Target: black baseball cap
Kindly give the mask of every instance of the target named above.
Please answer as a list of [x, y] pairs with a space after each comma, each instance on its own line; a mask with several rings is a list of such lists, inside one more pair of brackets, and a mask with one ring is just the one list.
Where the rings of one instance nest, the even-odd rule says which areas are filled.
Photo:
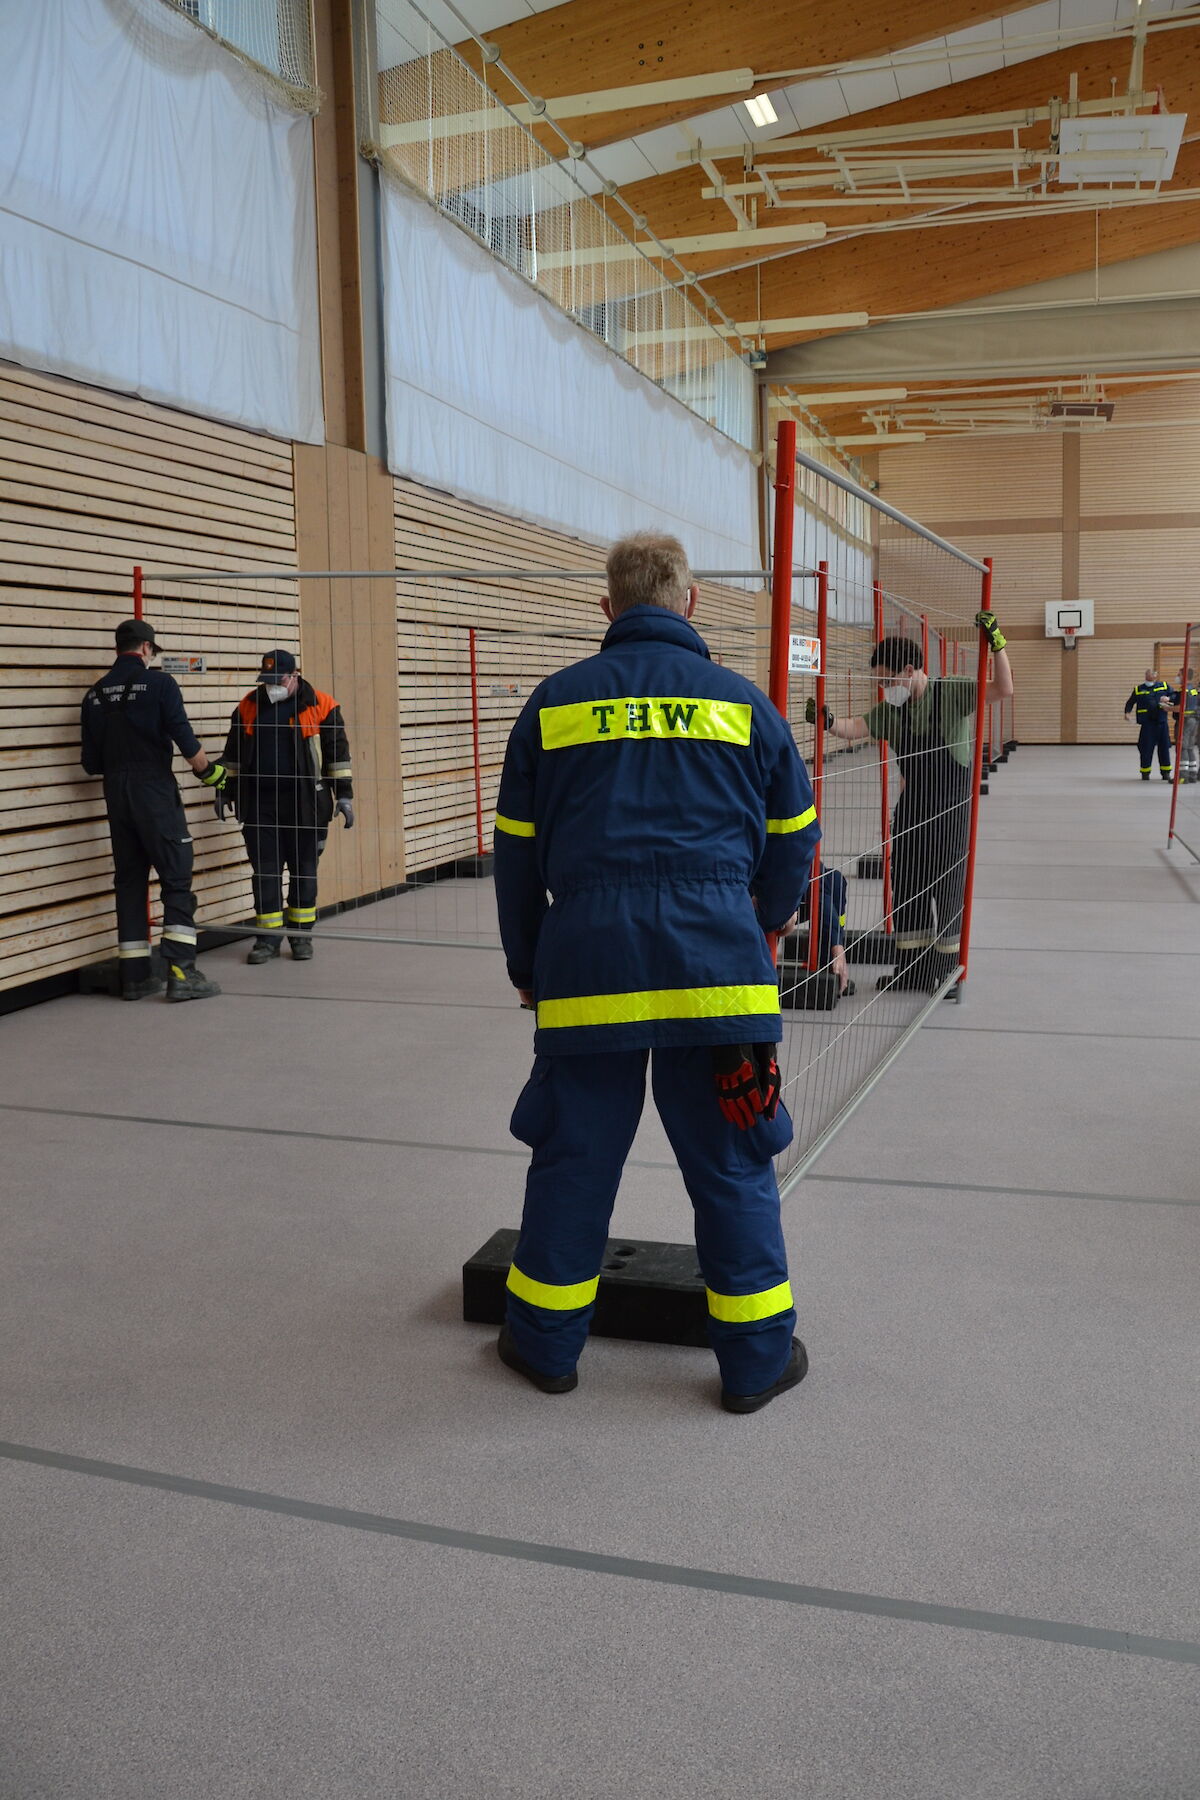
[[260, 683], [269, 683], [281, 676], [289, 676], [297, 670], [297, 661], [295, 655], [283, 648], [276, 648], [266, 652], [262, 659], [260, 671], [256, 679]]
[[116, 628], [115, 633], [116, 648], [120, 652], [134, 649], [145, 643], [149, 644], [156, 654], [162, 649], [156, 639], [154, 628], [147, 620], [129, 619], [121, 622]]

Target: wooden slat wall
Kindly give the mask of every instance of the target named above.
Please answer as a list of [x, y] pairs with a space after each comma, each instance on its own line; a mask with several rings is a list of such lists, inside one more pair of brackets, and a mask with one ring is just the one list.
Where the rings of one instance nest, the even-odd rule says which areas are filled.
[[[99, 782], [84, 776], [79, 765], [79, 708], [85, 688], [112, 663], [112, 627], [132, 612], [132, 564], [200, 570], [295, 566], [294, 509], [290, 446], [150, 404], [4, 365], [0, 369], [0, 609], [9, 655], [0, 676], [0, 990], [80, 966], [110, 952], [115, 942], [108, 836]], [[148, 578], [147, 616], [162, 628], [170, 649], [205, 651], [214, 663], [209, 675], [181, 681], [193, 721], [207, 748], [221, 750], [229, 707], [243, 687], [239, 632], [219, 625], [216, 599], [191, 610]], [[181, 783], [197, 848], [197, 889], [201, 924], [244, 916], [250, 905], [241, 835], [214, 820], [208, 799], [186, 769]], [[258, 642], [245, 616], [251, 602], [244, 591], [234, 612]]]
[[[472, 728], [468, 628], [476, 627], [480, 724], [480, 772], [485, 850], [490, 842], [501, 764], [509, 730], [531, 690], [547, 673], [594, 652], [607, 626], [597, 604], [604, 590], [603, 551], [579, 540], [484, 509], [399, 479], [395, 483], [395, 566], [495, 570], [577, 569], [596, 572], [594, 580], [530, 582], [494, 576], [483, 582], [397, 580], [396, 609], [406, 853], [410, 875], [476, 851], [476, 791]], [[754, 679], [760, 663], [755, 594], [705, 585], [695, 620], [716, 658]]]

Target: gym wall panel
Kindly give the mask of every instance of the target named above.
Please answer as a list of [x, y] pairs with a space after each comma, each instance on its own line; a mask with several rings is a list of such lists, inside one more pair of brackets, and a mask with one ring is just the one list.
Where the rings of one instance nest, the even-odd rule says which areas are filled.
[[1018, 743], [1058, 743], [1062, 741], [1061, 665], [1064, 653], [1059, 642], [1042, 639], [1010, 639], [1008, 647], [1014, 680], [1014, 729]]
[[957, 520], [1058, 520], [1062, 503], [1061, 447], [1056, 437], [1047, 435], [935, 441], [902, 447], [880, 453], [880, 493], [889, 503], [958, 542], [953, 526]]
[[[1114, 639], [1097, 638], [1081, 640], [1075, 651], [1067, 653], [1077, 658], [1078, 710], [1078, 742], [1083, 743], [1108, 743], [1128, 741], [1131, 747], [1130, 774], [1134, 772], [1137, 725], [1123, 719], [1123, 707], [1133, 687], [1143, 679], [1145, 668], [1154, 665], [1155, 642], [1151, 636]], [[1173, 666], [1166, 679], [1173, 679], [1175, 671]]]
[[[212, 569], [295, 567], [295, 513], [290, 446], [240, 429], [8, 365], [0, 365], [0, 619], [11, 652], [0, 672], [0, 990], [84, 965], [111, 952], [115, 942], [107, 827], [99, 780], [85, 776], [79, 764], [79, 709], [86, 688], [112, 664], [112, 627], [132, 613], [131, 566]], [[189, 618], [176, 602], [153, 605], [154, 577], [148, 573], [147, 617], [162, 628], [169, 650], [205, 653], [209, 671], [181, 679], [186, 705], [206, 749], [220, 751], [230, 708], [245, 685], [245, 663], [256, 641], [251, 625], [223, 628], [214, 609]], [[214, 819], [210, 800], [181, 762], [176, 762], [196, 849], [200, 925], [244, 918], [252, 908], [241, 834]]]
[[1096, 602], [1096, 629], [1124, 622], [1186, 620], [1197, 612], [1198, 574], [1200, 570], [1200, 510], [1198, 506], [1195, 527], [1080, 532], [1080, 595]]
[[[465, 500], [397, 478], [395, 482], [395, 567], [498, 572], [482, 581], [396, 579], [396, 629], [406, 858], [410, 875], [476, 852], [476, 766], [472, 704], [470, 629], [476, 633], [480, 792], [482, 797], [484, 849], [490, 850], [495, 797], [508, 732], [534, 685], [555, 669], [595, 652], [607, 627], [598, 603], [605, 589], [603, 549], [546, 528], [483, 509]], [[704, 583], [695, 622], [715, 657], [755, 679], [763, 633], [756, 626], [756, 594]], [[594, 572], [592, 580], [529, 582], [503, 571], [578, 570]]]
[[1085, 436], [1081, 442], [1081, 514], [1086, 520], [1101, 515], [1125, 516], [1143, 514], [1200, 513], [1200, 386], [1199, 382], [1117, 400], [1116, 429]]

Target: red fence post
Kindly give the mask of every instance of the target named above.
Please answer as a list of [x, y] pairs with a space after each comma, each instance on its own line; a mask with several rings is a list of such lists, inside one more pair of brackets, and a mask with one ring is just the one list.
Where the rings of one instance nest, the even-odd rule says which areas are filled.
[[133, 617], [137, 620], [141, 620], [144, 615], [143, 590], [143, 567], [136, 564], [133, 568]]
[[[881, 810], [881, 846], [884, 916], [884, 929], [890, 933], [893, 928], [892, 858], [889, 786], [889, 752], [886, 740], [880, 739], [877, 746], [880, 766]], [[883, 586], [879, 579], [873, 583], [874, 632], [877, 645], [884, 636]], [[884, 686], [881, 682], [877, 687], [877, 700], [882, 702]]]
[[1186, 627], [1180, 697], [1176, 733], [1176, 755], [1168, 838], [1168, 849], [1174, 841], [1178, 794], [1181, 776], [1183, 734], [1186, 717], [1186, 706], [1191, 652], [1192, 624]]
[[[980, 806], [980, 793], [982, 782], [983, 723], [990, 643], [981, 626], [979, 633], [977, 668], [976, 718], [972, 778], [970, 830], [964, 886], [964, 898], [960, 934], [959, 960], [963, 971], [959, 984], [965, 981], [967, 972]], [[985, 571], [982, 578], [981, 611], [990, 612], [993, 574], [992, 558], [985, 558]]]
[[[817, 633], [820, 649], [820, 665], [816, 680], [813, 766], [812, 773], [816, 811], [819, 825], [822, 811], [823, 791], [826, 688], [828, 604], [828, 563], [822, 559], [818, 565], [817, 610]], [[808, 967], [810, 974], [816, 972], [818, 964], [820, 926], [820, 890], [821, 856], [818, 842], [812, 866], [809, 909]]]
[[770, 657], [768, 690], [770, 699], [785, 719], [788, 711], [788, 669], [790, 645], [794, 527], [796, 425], [794, 420], [784, 420], [778, 425], [774, 490], [775, 510], [773, 533]]
[[476, 629], [471, 626], [468, 631], [470, 674], [476, 825], [477, 853], [481, 858], [484, 854], [480, 742], [480, 729]]

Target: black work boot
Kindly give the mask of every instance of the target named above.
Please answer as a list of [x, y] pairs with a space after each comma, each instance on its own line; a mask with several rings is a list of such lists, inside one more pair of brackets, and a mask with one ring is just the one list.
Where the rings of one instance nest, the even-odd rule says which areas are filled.
[[281, 955], [281, 940], [260, 937], [256, 939], [246, 958], [246, 962], [250, 965], [260, 965]]
[[793, 1336], [790, 1357], [781, 1375], [773, 1385], [757, 1394], [745, 1395], [735, 1394], [723, 1389], [721, 1393], [721, 1406], [728, 1412], [742, 1414], [759, 1410], [780, 1394], [796, 1386], [805, 1378], [809, 1368], [806, 1350], [802, 1341]]
[[501, 1326], [497, 1344], [497, 1350], [502, 1363], [529, 1381], [545, 1394], [563, 1394], [574, 1390], [578, 1384], [578, 1376], [575, 1370], [564, 1376], [550, 1376], [537, 1369], [520, 1356], [515, 1347], [508, 1325]]
[[314, 945], [311, 935], [304, 934], [289, 937], [289, 942], [293, 959], [306, 961], [312, 959], [314, 954]]
[[204, 976], [194, 966], [186, 968], [172, 963], [169, 967], [166, 988], [166, 998], [169, 1003], [205, 998], [220, 995], [220, 987]]
[[161, 977], [151, 976], [143, 979], [130, 982], [122, 986], [121, 999], [127, 1001], [137, 1001], [147, 997], [159, 996], [165, 991], [166, 981]]
[[1145, 782], [1150, 782], [1150, 774], [1147, 772], [1141, 774], [1141, 780]]

